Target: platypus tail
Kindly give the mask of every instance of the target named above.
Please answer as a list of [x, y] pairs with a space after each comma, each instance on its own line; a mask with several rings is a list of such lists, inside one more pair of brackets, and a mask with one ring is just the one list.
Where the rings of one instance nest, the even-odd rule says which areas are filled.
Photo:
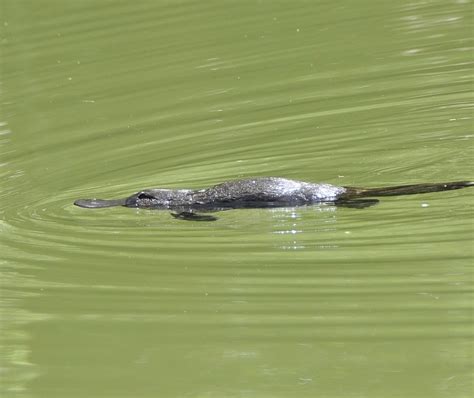
[[459, 182], [436, 183], [393, 186], [377, 188], [369, 188], [345, 187], [348, 191], [343, 195], [349, 199], [363, 197], [395, 196], [400, 195], [409, 195], [443, 191], [460, 189], [472, 186], [474, 186], [474, 181], [457, 181]]

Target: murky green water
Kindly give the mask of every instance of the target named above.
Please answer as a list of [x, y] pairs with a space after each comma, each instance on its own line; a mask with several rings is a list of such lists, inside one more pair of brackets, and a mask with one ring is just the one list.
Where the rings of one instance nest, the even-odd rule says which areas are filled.
[[3, 0], [0, 5], [1, 43], [0, 113], [1, 247], [1, 397], [470, 397], [473, 389], [473, 272], [473, 190], [384, 199], [378, 206], [362, 210], [326, 206], [268, 210], [235, 210], [221, 213], [217, 222], [202, 223], [179, 221], [162, 212], [116, 208], [93, 211], [72, 206], [77, 197], [121, 197], [146, 187], [203, 187], [232, 178], [269, 175], [347, 185], [367, 186], [474, 179], [472, 163], [472, 5], [470, 1], [403, 1], [233, 2], [25, 1]]

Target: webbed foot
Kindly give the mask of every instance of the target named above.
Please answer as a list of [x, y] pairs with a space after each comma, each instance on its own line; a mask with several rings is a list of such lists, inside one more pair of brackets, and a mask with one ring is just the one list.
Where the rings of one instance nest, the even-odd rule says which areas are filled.
[[335, 204], [337, 206], [360, 209], [370, 207], [379, 203], [379, 199], [355, 199], [353, 200], [346, 200], [336, 201]]
[[174, 218], [183, 220], [192, 221], [216, 221], [217, 217], [206, 215], [198, 214], [193, 212], [187, 211], [181, 211], [183, 212], [175, 213], [170, 213]]

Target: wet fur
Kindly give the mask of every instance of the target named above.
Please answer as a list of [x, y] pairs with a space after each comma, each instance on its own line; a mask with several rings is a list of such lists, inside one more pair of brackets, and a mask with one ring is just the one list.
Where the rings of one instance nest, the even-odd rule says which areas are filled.
[[176, 211], [172, 214], [175, 218], [198, 221], [211, 221], [217, 219], [212, 216], [195, 214], [201, 211], [219, 211], [240, 208], [260, 208], [298, 206], [322, 203], [326, 203], [342, 206], [358, 208], [368, 207], [378, 203], [378, 199], [366, 199], [377, 197], [420, 194], [460, 189], [474, 186], [474, 182], [466, 181], [404, 185], [375, 188], [345, 187], [322, 183], [318, 184], [273, 177], [260, 177], [262, 178], [247, 179], [225, 182], [206, 189], [198, 190], [180, 189], [176, 190], [164, 189], [149, 189], [138, 192], [126, 198], [109, 200], [97, 199], [78, 199], [73, 203], [79, 207], [92, 208], [100, 208], [116, 206], [157, 209], [166, 209]]

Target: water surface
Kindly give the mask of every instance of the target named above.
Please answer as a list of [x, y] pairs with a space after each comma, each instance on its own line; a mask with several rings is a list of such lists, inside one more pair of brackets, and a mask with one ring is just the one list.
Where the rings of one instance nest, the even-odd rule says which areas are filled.
[[372, 187], [408, 183], [472, 179], [472, 4], [468, 1], [217, 2], [23, 1], [3, 0], [1, 8], [0, 154], [1, 204], [1, 395], [7, 397], [466, 397], [472, 395], [472, 339], [473, 191], [467, 190], [384, 199], [379, 205], [364, 210], [318, 206], [297, 208], [238, 210], [218, 213], [219, 221], [203, 223], [179, 221], [165, 212], [116, 208], [88, 211], [71, 205], [77, 197], [118, 198], [149, 187], [198, 188], [245, 176], [278, 176], [316, 182]]

